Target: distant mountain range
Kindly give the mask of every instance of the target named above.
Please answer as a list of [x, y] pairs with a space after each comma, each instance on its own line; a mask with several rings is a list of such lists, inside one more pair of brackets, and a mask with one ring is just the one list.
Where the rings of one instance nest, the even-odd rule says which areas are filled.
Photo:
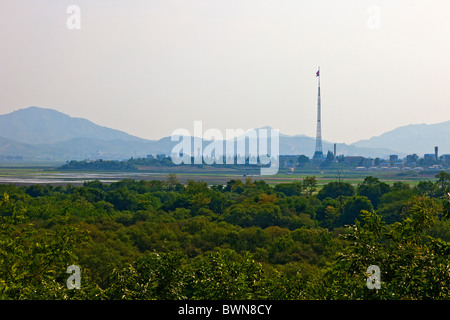
[[[55, 110], [36, 107], [29, 107], [0, 116], [0, 159], [47, 160], [57, 160], [61, 161], [91, 159], [128, 159], [132, 157], [144, 157], [149, 154], [156, 154], [161, 153], [169, 155], [172, 149], [178, 142], [173, 142], [169, 136], [158, 140], [149, 140], [140, 138], [121, 131], [97, 125], [89, 120], [71, 117]], [[434, 146], [440, 146], [443, 151], [450, 152], [450, 121], [433, 125], [412, 125], [401, 127], [377, 137], [366, 140], [362, 140], [349, 145], [341, 143], [337, 143], [337, 153], [347, 155], [359, 155], [367, 157], [379, 157], [384, 158], [391, 154], [403, 155], [407, 153], [416, 153], [420, 156], [424, 153], [434, 153]], [[280, 153], [285, 155], [304, 154], [311, 157], [314, 152], [315, 144], [315, 138], [300, 135], [290, 136], [280, 133]], [[323, 146], [324, 153], [333, 150], [333, 143], [324, 141]], [[205, 146], [210, 142], [204, 141]]]
[[55, 110], [36, 107], [31, 107], [22, 109], [0, 116], [0, 137], [4, 137], [18, 142], [30, 144], [51, 144], [77, 138], [95, 138], [106, 141], [115, 140], [146, 142], [146, 140], [133, 136], [121, 131], [105, 127], [99, 126], [88, 120], [80, 118], [71, 117]]
[[421, 156], [427, 153], [433, 154], [435, 145], [440, 149], [440, 154], [446, 153], [450, 153], [450, 121], [434, 124], [414, 124], [400, 127], [375, 137], [365, 140], [361, 140], [352, 144], [354, 146], [360, 148], [379, 148], [381, 147], [391, 149], [403, 154], [411, 154], [415, 153]]

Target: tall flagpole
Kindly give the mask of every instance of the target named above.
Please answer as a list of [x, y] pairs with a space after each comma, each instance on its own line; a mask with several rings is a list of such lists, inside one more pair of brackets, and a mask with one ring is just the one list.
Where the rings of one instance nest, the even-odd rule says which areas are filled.
[[320, 66], [317, 71], [316, 75], [318, 78], [318, 90], [317, 111], [317, 123], [316, 140], [316, 144], [315, 151], [313, 159], [315, 159], [319, 160], [323, 158], [322, 144], [321, 129], [321, 106], [320, 85]]

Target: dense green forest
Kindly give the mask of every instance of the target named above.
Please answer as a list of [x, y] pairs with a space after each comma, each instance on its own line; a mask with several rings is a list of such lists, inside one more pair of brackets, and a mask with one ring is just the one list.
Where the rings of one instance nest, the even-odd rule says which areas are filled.
[[[175, 164], [170, 156], [159, 156], [156, 158], [132, 158], [120, 161], [118, 160], [83, 160], [79, 161], [75, 160], [68, 161], [63, 165], [58, 168], [59, 170], [82, 171], [139, 171], [139, 167], [145, 167], [149, 166], [153, 167], [164, 167], [187, 166], [191, 166], [191, 164], [186, 165], [185, 163]], [[209, 167], [226, 167], [231, 168], [236, 167], [235, 163], [237, 163], [237, 157], [235, 156], [233, 164], [226, 164], [226, 159], [223, 160], [223, 164], [212, 163], [207, 166]], [[239, 168], [243, 166], [247, 167], [260, 168], [255, 164], [249, 164], [249, 157], [243, 159], [244, 163], [238, 165]], [[197, 163], [196, 167], [201, 168], [205, 165]], [[195, 163], [193, 156], [191, 159], [191, 163]]]
[[[205, 182], [191, 181], [181, 185], [173, 173], [164, 181], [146, 181], [124, 180], [109, 184], [93, 181], [79, 187], [71, 186], [34, 185], [28, 186], [0, 185], [0, 299], [450, 299], [450, 205], [449, 200], [450, 174], [441, 171], [433, 181], [423, 181], [414, 187], [402, 182], [389, 184], [370, 176], [356, 186], [343, 181], [330, 182], [319, 189], [314, 176], [290, 183], [282, 183], [272, 186], [263, 181], [231, 180], [225, 185], [208, 186]], [[81, 271], [80, 289], [69, 290], [65, 284], [70, 275], [66, 271], [69, 265], [78, 265]], [[372, 264], [380, 267], [381, 288], [370, 290], [367, 286], [367, 269]]]

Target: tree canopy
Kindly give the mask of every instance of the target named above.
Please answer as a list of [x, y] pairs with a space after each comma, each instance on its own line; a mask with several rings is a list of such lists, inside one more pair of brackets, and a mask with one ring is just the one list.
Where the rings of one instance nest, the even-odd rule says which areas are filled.
[[[225, 185], [211, 186], [201, 181], [190, 181], [182, 185], [174, 174], [165, 181], [138, 181], [127, 179], [112, 183], [92, 181], [78, 187], [43, 185], [22, 186], [0, 185], [0, 299], [297, 299], [449, 299], [450, 211], [449, 177], [439, 173], [434, 179], [412, 187], [399, 181], [391, 185], [369, 176], [356, 187], [346, 182], [338, 181], [319, 186], [313, 175], [304, 180], [272, 186], [263, 181], [233, 179]], [[381, 289], [370, 290], [367, 286], [367, 267], [377, 265], [381, 273]], [[79, 289], [70, 289], [66, 286], [68, 266], [80, 266], [81, 284]]]

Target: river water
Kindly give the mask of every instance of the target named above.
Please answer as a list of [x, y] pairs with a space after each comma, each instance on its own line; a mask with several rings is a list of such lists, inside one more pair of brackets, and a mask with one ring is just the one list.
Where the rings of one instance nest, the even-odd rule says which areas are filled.
[[85, 182], [97, 180], [106, 183], [116, 182], [124, 179], [147, 180], [152, 180], [157, 178], [154, 176], [159, 174], [155, 173], [75, 173], [71, 172], [69, 173], [35, 173], [9, 174], [0, 176], [0, 184], [11, 184], [22, 185], [41, 184], [64, 185], [68, 184], [81, 185]]

